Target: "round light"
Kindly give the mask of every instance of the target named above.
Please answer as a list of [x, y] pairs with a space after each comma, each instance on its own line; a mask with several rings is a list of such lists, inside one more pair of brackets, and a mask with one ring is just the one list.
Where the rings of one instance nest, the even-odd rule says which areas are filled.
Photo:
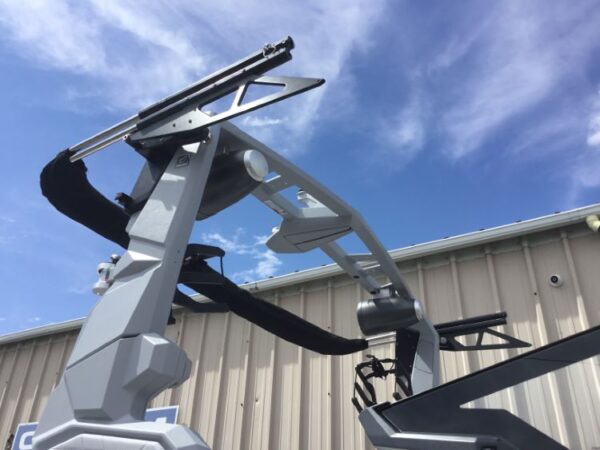
[[418, 322], [422, 316], [422, 310], [419, 302], [412, 300], [407, 300], [392, 294], [369, 299], [364, 299], [359, 302], [357, 306], [357, 317], [360, 329], [364, 335], [372, 335], [380, 333], [390, 332], [404, 329]]
[[248, 173], [254, 180], [259, 181], [263, 181], [269, 172], [268, 164], [266, 158], [259, 152], [255, 150], [248, 150], [244, 152], [243, 159], [245, 167]]

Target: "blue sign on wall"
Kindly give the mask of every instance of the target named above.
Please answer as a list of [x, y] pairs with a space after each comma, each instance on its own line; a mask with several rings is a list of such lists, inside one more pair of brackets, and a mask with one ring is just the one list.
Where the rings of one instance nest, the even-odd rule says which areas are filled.
[[144, 420], [148, 422], [156, 422], [174, 424], [176, 423], [178, 412], [178, 406], [171, 406], [167, 407], [163, 407], [150, 409], [146, 410], [146, 412]]
[[[22, 423], [17, 426], [11, 450], [32, 450], [32, 439], [37, 427], [38, 423]], [[178, 411], [178, 406], [171, 406], [167, 407], [148, 409], [145, 415], [145, 421], [175, 424], [176, 422]]]
[[26, 423], [24, 424], [19, 424], [15, 433], [14, 442], [13, 440], [12, 450], [28, 450], [32, 449], [32, 439], [38, 424], [36, 423]]

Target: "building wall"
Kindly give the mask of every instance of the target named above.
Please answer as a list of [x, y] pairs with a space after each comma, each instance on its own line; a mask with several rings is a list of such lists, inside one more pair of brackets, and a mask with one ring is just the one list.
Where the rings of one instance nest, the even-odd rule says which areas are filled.
[[[323, 356], [294, 346], [231, 314], [200, 315], [178, 311], [176, 324], [168, 328], [167, 337], [179, 343], [193, 362], [191, 378], [179, 388], [166, 391], [154, 399], [151, 406], [180, 405], [179, 422], [197, 430], [214, 449], [372, 449], [357, 420], [357, 414], [350, 402], [354, 378], [354, 366], [363, 359], [364, 353], [341, 357]], [[600, 254], [600, 237], [579, 224], [538, 233], [421, 257], [400, 258], [398, 263], [411, 289], [421, 299], [434, 323], [505, 310], [509, 315], [509, 323], [503, 330], [538, 347], [600, 323], [600, 280], [597, 261]], [[590, 449], [600, 446], [600, 362], [595, 358], [475, 402], [476, 407], [506, 408], [572, 449]], [[61, 373], [78, 331], [74, 330], [3, 345], [0, 349], [0, 443], [4, 443], [18, 423], [36, 421]], [[360, 336], [355, 314], [356, 302], [369, 295], [344, 274], [264, 291], [260, 295], [324, 328], [347, 337]], [[443, 353], [443, 379], [450, 380], [519, 354], [522, 350], [502, 350], [473, 353]], [[379, 400], [392, 399], [392, 386], [390, 380], [377, 386]], [[379, 357], [391, 357], [394, 353], [391, 344], [368, 350]], [[560, 288], [551, 287], [547, 280], [552, 273], [559, 273], [565, 281]]]

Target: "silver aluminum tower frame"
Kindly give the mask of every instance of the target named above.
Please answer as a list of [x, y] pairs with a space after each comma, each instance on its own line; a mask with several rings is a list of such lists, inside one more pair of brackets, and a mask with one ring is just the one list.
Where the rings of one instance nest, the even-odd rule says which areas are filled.
[[[87, 448], [98, 441], [121, 448], [139, 448], [140, 442], [148, 442], [148, 448], [181, 449], [207, 448], [205, 443], [194, 433], [182, 426], [141, 422], [148, 400], [164, 389], [178, 385], [188, 378], [190, 362], [182, 350], [164, 337], [170, 305], [186, 246], [195, 220], [213, 158], [219, 152], [253, 148], [265, 157], [274, 176], [264, 182], [253, 192], [254, 196], [282, 217], [282, 224], [267, 243], [274, 251], [301, 252], [320, 247], [376, 298], [399, 294], [399, 299], [418, 311], [405, 320], [421, 333], [412, 382], [418, 393], [438, 384], [438, 337], [430, 322], [419, 314], [416, 304], [389, 255], [358, 213], [325, 187], [265, 145], [228, 123], [210, 127], [210, 137], [202, 142], [184, 145], [176, 152], [143, 209], [132, 217], [128, 229], [131, 240], [128, 250], [117, 263], [112, 285], [88, 317], [69, 360], [64, 376], [51, 398], [35, 438], [35, 449]], [[371, 253], [358, 255], [348, 254], [334, 241], [352, 232], [356, 233]], [[295, 185], [311, 197], [310, 206], [298, 207], [279, 191]], [[384, 287], [365, 268], [363, 261], [378, 264], [392, 282]]]
[[[164, 337], [171, 304], [189, 237], [201, 203], [213, 160], [216, 155], [237, 150], [254, 149], [266, 159], [272, 177], [264, 181], [253, 191], [253, 195], [281, 216], [282, 222], [266, 244], [277, 252], [303, 252], [320, 247], [381, 303], [392, 301], [399, 311], [396, 315], [398, 327], [417, 329], [420, 335], [414, 363], [413, 384], [415, 392], [422, 392], [439, 384], [438, 335], [404, 283], [392, 259], [358, 213], [325, 187], [275, 152], [224, 120], [320, 85], [323, 80], [280, 77], [262, 77], [262, 71], [249, 72], [234, 65], [206, 82], [197, 83], [192, 91], [185, 90], [125, 121], [75, 146], [74, 162], [125, 137], [143, 147], [172, 139], [173, 156], [141, 209], [132, 215], [127, 228], [131, 243], [111, 274], [111, 285], [86, 320], [59, 384], [51, 396], [34, 438], [34, 449], [86, 449], [107, 448], [160, 450], [207, 449], [207, 445], [198, 434], [181, 425], [143, 422], [143, 417], [148, 401], [162, 391], [185, 382], [190, 372], [190, 362], [182, 349]], [[283, 90], [244, 105], [243, 98], [249, 85], [258, 82], [282, 86]], [[222, 114], [207, 115], [199, 107], [236, 90], [237, 94], [230, 109]], [[335, 240], [354, 232], [370, 252], [364, 254], [347, 254]], [[280, 192], [292, 185], [302, 190], [305, 206], [296, 205]], [[263, 49], [262, 57], [267, 60], [291, 48], [283, 42]], [[382, 286], [364, 266], [378, 266], [390, 281]], [[260, 70], [270, 70], [272, 64]]]

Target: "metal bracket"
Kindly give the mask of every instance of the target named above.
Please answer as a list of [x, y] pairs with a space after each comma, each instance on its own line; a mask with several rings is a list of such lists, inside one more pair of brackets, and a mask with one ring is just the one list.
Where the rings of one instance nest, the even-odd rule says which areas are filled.
[[[474, 351], [500, 349], [519, 348], [529, 347], [530, 344], [506, 334], [490, 328], [507, 324], [507, 316], [506, 312], [497, 313], [481, 316], [435, 325], [436, 330], [440, 337], [440, 350], [451, 351]], [[470, 336], [477, 335], [475, 344], [462, 344], [457, 338], [463, 336]], [[502, 342], [496, 343], [484, 343], [483, 341], [486, 334], [502, 339]]]
[[[456, 337], [463, 336], [468, 336], [473, 333], [469, 333], [452, 335], [446, 335], [440, 336], [440, 350], [451, 351], [476, 351], [502, 349], [530, 347], [528, 346], [532, 345], [528, 343], [511, 336], [492, 329], [487, 329], [476, 332], [477, 338], [475, 344], [464, 344], [458, 341]], [[486, 334], [503, 339], [504, 342], [492, 344], [491, 343], [485, 344], [483, 342], [484, 337]]]
[[[258, 51], [235, 63], [208, 76], [172, 95], [142, 110], [130, 117], [69, 148], [74, 154], [70, 157], [71, 163], [84, 158], [128, 137], [135, 143], [141, 145], [140, 141], [147, 139], [167, 136], [187, 134], [184, 139], [175, 143], [179, 145], [203, 140], [205, 136], [201, 133], [208, 126], [273, 103], [324, 84], [324, 79], [281, 77], [263, 77], [264, 73], [292, 59], [291, 51], [294, 47], [293, 39], [288, 37], [276, 43], [268, 44]], [[238, 90], [233, 106], [229, 110], [208, 120], [199, 108]], [[276, 85], [283, 86], [282, 91], [242, 105], [241, 103], [250, 84]], [[185, 122], [187, 133], [181, 131], [181, 126]]]
[[[231, 105], [226, 111], [213, 115], [208, 115], [200, 110], [204, 106], [226, 95], [226, 93], [217, 97], [209, 97], [201, 103], [193, 106], [185, 113], [178, 112], [175, 117], [168, 117], [156, 124], [146, 125], [143, 119], [137, 126], [138, 131], [129, 136], [132, 143], [141, 142], [145, 140], [185, 135], [193, 140], [198, 138], [193, 132], [235, 117], [285, 99], [322, 85], [325, 80], [321, 79], [310, 78], [275, 76], [264, 76], [259, 78], [251, 80], [239, 85]], [[244, 104], [243, 101], [251, 85], [281, 86], [281, 90]]]

